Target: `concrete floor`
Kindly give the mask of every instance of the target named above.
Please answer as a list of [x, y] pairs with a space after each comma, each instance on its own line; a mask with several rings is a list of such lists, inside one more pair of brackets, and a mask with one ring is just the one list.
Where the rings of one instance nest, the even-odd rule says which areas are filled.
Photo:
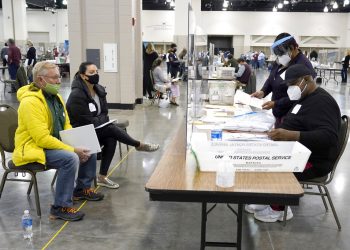
[[[54, 171], [38, 174], [42, 215], [41, 221], [36, 215], [34, 196], [26, 197], [27, 183], [7, 183], [0, 202], [0, 249], [42, 249], [58, 231], [62, 229], [54, 240], [48, 245], [48, 249], [123, 249], [199, 249], [200, 237], [200, 204], [192, 203], [180, 203], [150, 202], [144, 187], [185, 114], [184, 91], [179, 106], [163, 109], [148, 104], [138, 105], [135, 110], [110, 110], [110, 118], [127, 118], [130, 122], [128, 133], [139, 139], [161, 144], [160, 150], [153, 153], [140, 153], [133, 150], [127, 155], [126, 146], [123, 147], [125, 159], [121, 162], [118, 152], [110, 168], [116, 167], [110, 178], [120, 184], [119, 190], [98, 189], [106, 195], [102, 202], [86, 202], [81, 209], [86, 213], [85, 219], [79, 222], [65, 223], [59, 220], [53, 221], [48, 220], [49, 206], [53, 199], [53, 191], [50, 186]], [[330, 191], [342, 225], [342, 232], [338, 231], [332, 212], [325, 212], [321, 197], [306, 196], [301, 199], [300, 206], [292, 208], [295, 217], [283, 227], [281, 223], [266, 224], [255, 221], [252, 215], [244, 214], [243, 225], [243, 249], [252, 250], [257, 249], [262, 250], [327, 249], [350, 249], [350, 240], [349, 235], [350, 223], [347, 212], [350, 205], [350, 196], [345, 194], [349, 184], [350, 171], [347, 165], [350, 159], [349, 150], [346, 150], [340, 162], [333, 182], [330, 186]], [[207, 241], [230, 241], [235, 238], [236, 229], [235, 216], [223, 205], [218, 205], [208, 217], [207, 232]], [[345, 84], [337, 85], [330, 81], [324, 88], [332, 94], [337, 101], [343, 114], [350, 115], [349, 87]], [[34, 237], [31, 243], [22, 239], [20, 221], [24, 209], [30, 209], [33, 219]], [[6, 103], [18, 107], [17, 101], [13, 94], [3, 94], [3, 85], [0, 83], [0, 103]], [[266, 71], [257, 71], [258, 87], [260, 87], [267, 75]], [[65, 80], [61, 91], [66, 98], [69, 91], [69, 82]], [[224, 248], [207, 248], [211, 249], [226, 249]], [[4, 173], [0, 169], [0, 176]], [[83, 203], [76, 203], [77, 207]]]

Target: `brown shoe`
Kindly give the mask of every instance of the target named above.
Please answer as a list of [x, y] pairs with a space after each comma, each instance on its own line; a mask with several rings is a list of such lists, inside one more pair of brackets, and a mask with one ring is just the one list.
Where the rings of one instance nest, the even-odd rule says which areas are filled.
[[77, 201], [80, 200], [98, 201], [102, 200], [104, 197], [104, 195], [95, 191], [95, 190], [91, 188], [87, 188], [79, 191], [75, 191], [73, 195], [73, 200]]

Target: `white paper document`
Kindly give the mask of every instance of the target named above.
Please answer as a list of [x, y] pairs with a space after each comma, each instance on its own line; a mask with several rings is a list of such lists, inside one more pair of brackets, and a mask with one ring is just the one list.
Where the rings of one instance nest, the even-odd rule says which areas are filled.
[[264, 133], [223, 133], [222, 138], [223, 141], [264, 141], [269, 140], [268, 135]]
[[92, 154], [96, 153], [101, 152], [101, 150], [99, 142], [93, 124], [83, 126], [74, 128], [67, 130], [63, 130], [59, 132], [62, 142], [73, 147], [77, 147], [89, 149]]
[[117, 121], [117, 119], [113, 119], [105, 123], [100, 125], [101, 126], [99, 126], [94, 129], [98, 129], [104, 127], [109, 124], [113, 123], [113, 122]]
[[259, 99], [255, 97], [252, 97], [248, 94], [242, 91], [236, 91], [236, 93], [234, 97], [234, 101], [235, 103], [239, 103], [247, 105], [261, 109], [262, 109], [262, 106], [265, 101], [264, 99]]

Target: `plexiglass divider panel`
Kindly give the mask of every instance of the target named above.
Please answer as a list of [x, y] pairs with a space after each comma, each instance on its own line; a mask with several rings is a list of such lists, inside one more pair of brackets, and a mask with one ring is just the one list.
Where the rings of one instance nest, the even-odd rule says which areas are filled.
[[200, 27], [196, 26], [195, 14], [190, 4], [189, 3], [188, 14], [188, 72], [187, 99], [188, 103], [187, 118], [187, 141], [189, 145], [191, 139], [191, 135], [193, 130], [193, 126], [196, 122], [203, 114], [203, 103], [207, 97], [208, 91], [208, 80], [203, 81], [203, 78], [208, 78], [208, 71], [209, 61], [207, 45], [207, 36]]

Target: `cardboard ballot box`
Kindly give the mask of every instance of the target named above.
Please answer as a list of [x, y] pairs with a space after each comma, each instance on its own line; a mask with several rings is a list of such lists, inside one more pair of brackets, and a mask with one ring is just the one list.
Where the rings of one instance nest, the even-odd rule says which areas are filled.
[[301, 172], [303, 171], [311, 153], [310, 150], [298, 142], [276, 141], [265, 140], [263, 141], [208, 141], [206, 133], [192, 133], [191, 144], [193, 153], [195, 154], [200, 171], [214, 172], [223, 162], [230, 165], [236, 169], [236, 171], [246, 171], [259, 172], [263, 171], [270, 172]]

